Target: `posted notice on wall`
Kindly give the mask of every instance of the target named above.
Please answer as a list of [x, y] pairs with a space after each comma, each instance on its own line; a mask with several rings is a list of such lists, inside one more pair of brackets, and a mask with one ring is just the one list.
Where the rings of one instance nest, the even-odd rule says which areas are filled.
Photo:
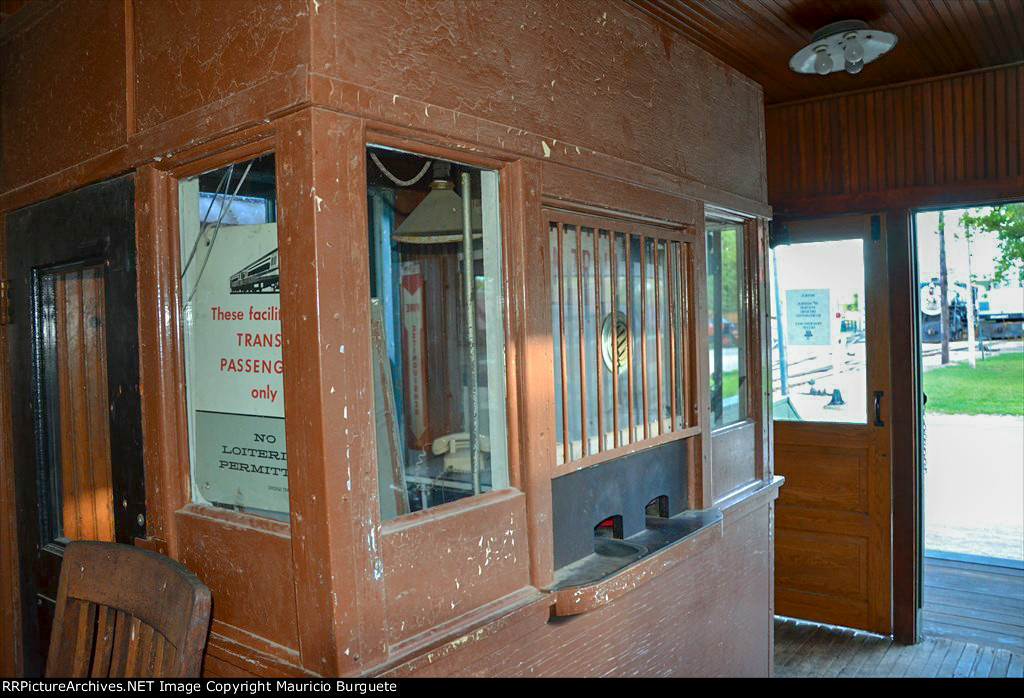
[[786, 331], [788, 343], [792, 345], [829, 345], [831, 341], [831, 328], [829, 296], [829, 289], [799, 289], [786, 291], [787, 313]]
[[211, 248], [201, 239], [193, 264], [201, 266], [207, 249], [212, 250], [197, 282], [198, 269], [189, 269], [184, 282], [185, 292], [196, 288], [190, 308], [191, 342], [189, 383], [191, 404], [194, 411], [194, 475], [196, 488], [210, 502], [281, 512], [288, 512], [288, 474], [285, 441], [283, 378], [279, 293], [277, 224], [222, 226]]

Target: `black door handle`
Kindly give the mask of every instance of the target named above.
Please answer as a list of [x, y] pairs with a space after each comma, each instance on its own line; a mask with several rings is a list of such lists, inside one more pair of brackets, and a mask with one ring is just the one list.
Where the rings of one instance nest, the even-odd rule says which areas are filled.
[[880, 427], [885, 425], [880, 416], [881, 412], [881, 402], [884, 392], [882, 391], [874, 391], [874, 408], [875, 416], [874, 425]]

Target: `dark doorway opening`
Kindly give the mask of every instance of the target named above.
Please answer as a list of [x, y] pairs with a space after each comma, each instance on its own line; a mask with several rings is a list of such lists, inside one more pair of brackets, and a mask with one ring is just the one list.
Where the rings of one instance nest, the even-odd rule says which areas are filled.
[[140, 408], [134, 224], [134, 178], [130, 175], [93, 185], [6, 215], [7, 252], [11, 303], [8, 330], [12, 400], [12, 425], [25, 676], [41, 675], [46, 655], [64, 546], [71, 540], [105, 540], [129, 544], [146, 533]]

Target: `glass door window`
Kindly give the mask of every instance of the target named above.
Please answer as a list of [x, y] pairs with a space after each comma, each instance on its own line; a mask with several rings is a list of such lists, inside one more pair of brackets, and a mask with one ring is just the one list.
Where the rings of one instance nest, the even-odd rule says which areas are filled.
[[866, 424], [867, 371], [864, 266], [864, 242], [860, 239], [846, 240], [781, 245], [772, 250], [772, 336], [774, 417], [776, 421], [832, 422]]

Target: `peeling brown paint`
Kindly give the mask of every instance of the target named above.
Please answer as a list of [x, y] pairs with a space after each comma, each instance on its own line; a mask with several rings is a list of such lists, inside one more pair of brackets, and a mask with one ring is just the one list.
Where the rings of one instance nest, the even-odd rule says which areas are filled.
[[[770, 562], [750, 555], [771, 545], [762, 514], [714, 547], [607, 604], [575, 629], [546, 623], [550, 603], [535, 590], [550, 581], [551, 350], [549, 310], [535, 298], [547, 298], [540, 208], [545, 197], [670, 220], [695, 221], [702, 199], [766, 214], [760, 89], [685, 42], [668, 43], [651, 22], [618, 5], [521, 0], [453, 14], [445, 3], [371, 3], [342, 0], [134, 0], [126, 19], [123, 0], [89, 3], [65, 2], [44, 22], [4, 41], [0, 111], [0, 210], [22, 205], [140, 166], [140, 322], [148, 477], [151, 544], [187, 562], [214, 589], [214, 627], [206, 665], [210, 674], [361, 673], [400, 662], [409, 672], [438, 673], [697, 673], [766, 671]], [[508, 239], [508, 384], [513, 492], [490, 494], [469, 508], [381, 525], [377, 497], [368, 366], [367, 273], [364, 143], [367, 122], [373, 131], [455, 159], [486, 159], [503, 166], [503, 227]], [[175, 272], [175, 176], [272, 148], [278, 153], [284, 342], [288, 420], [293, 499], [291, 524], [266, 523], [188, 507]], [[693, 650], [691, 661], [682, 662], [639, 625], [625, 633], [610, 629], [636, 621]], [[664, 626], [659, 611], [698, 627], [691, 635]], [[730, 579], [731, 600], [700, 586]]]

